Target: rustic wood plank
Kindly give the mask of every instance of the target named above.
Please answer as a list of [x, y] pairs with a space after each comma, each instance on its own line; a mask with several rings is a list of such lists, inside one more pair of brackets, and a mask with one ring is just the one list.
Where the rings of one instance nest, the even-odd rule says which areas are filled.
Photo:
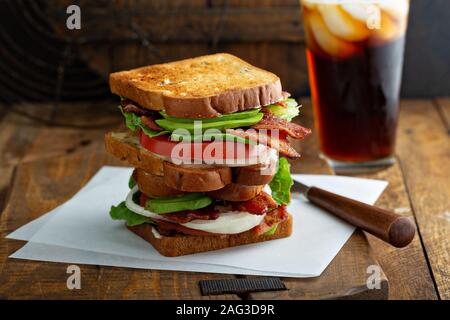
[[[83, 129], [42, 126], [15, 114], [9, 114], [0, 125], [0, 144], [2, 169], [18, 165], [17, 175], [13, 186], [4, 193], [11, 192], [9, 204], [0, 218], [0, 288], [0, 297], [17, 298], [39, 298], [68, 299], [72, 298], [147, 299], [188, 298], [192, 299], [209, 298], [201, 296], [197, 283], [200, 279], [214, 279], [234, 276], [181, 272], [172, 277], [172, 272], [152, 270], [133, 270], [122, 268], [82, 266], [83, 290], [68, 291], [65, 284], [67, 265], [62, 264], [13, 260], [6, 257], [21, 247], [23, 242], [4, 239], [7, 234], [55, 207], [69, 198], [104, 164], [121, 164], [104, 152], [103, 135], [108, 128]], [[112, 103], [114, 115], [103, 109], [101, 104], [94, 106], [77, 106], [77, 109], [63, 108], [57, 115], [56, 120], [71, 119], [73, 124], [86, 124], [93, 119], [115, 127], [123, 121]], [[49, 105], [39, 105], [32, 108], [27, 107], [26, 111], [31, 114], [46, 114], [49, 110]], [[216, 299], [238, 299], [234, 294], [210, 297]], [[0, 185], [8, 183], [2, 179]]]
[[244, 1], [240, 0], [210, 0], [211, 7], [222, 7], [226, 5], [230, 7], [249, 8], [253, 8], [258, 7], [262, 8], [281, 7], [299, 7], [299, 0], [248, 0]]
[[[395, 248], [369, 234], [366, 234], [376, 259], [378, 260], [389, 280], [389, 299], [397, 300], [401, 300], [405, 299], [412, 300], [437, 299], [437, 295], [426, 259], [423, 247], [417, 234], [411, 244], [404, 248]], [[361, 174], [355, 174], [354, 176], [365, 178], [385, 180], [389, 182], [388, 187], [377, 202], [376, 205], [388, 210], [392, 210], [397, 213], [403, 215], [413, 218], [413, 214], [398, 161], [394, 165], [386, 169], [376, 172]]]
[[407, 188], [418, 225], [420, 233], [433, 274], [439, 295], [443, 299], [450, 299], [450, 186], [449, 182], [450, 162], [450, 142], [448, 131], [434, 106], [432, 102], [423, 100], [410, 100], [402, 103], [399, 126], [397, 152]]
[[253, 293], [249, 295], [249, 299], [365, 299], [387, 299], [388, 295], [388, 281], [381, 269], [380, 289], [368, 290], [366, 283], [369, 275], [366, 273], [367, 267], [378, 264], [373, 258], [367, 239], [361, 231], [356, 231], [330, 264], [325, 270], [320, 277], [300, 279], [296, 278], [288, 278], [282, 279], [289, 291], [281, 291]]
[[198, 280], [232, 277], [234, 275], [226, 275], [148, 270], [143, 270], [82, 265], [82, 290], [69, 291], [66, 287], [66, 264], [23, 261], [6, 258], [24, 243], [4, 238], [7, 234], [60, 204], [70, 197], [104, 164], [119, 164], [116, 160], [105, 154], [102, 141], [96, 141], [82, 150], [78, 150], [67, 156], [47, 158], [19, 165], [16, 177], [8, 204], [0, 219], [0, 271], [0, 298], [17, 299], [43, 298], [50, 299], [70, 299], [74, 298], [95, 299], [202, 299], [210, 298], [220, 299], [239, 299], [234, 295], [226, 295], [210, 297], [202, 297], [198, 285]]
[[[381, 290], [368, 290], [366, 283], [368, 275], [366, 272], [368, 267], [372, 265], [378, 266], [369, 246], [366, 236], [358, 229], [347, 242], [320, 277], [304, 279], [288, 278], [283, 280], [289, 291], [283, 291], [252, 293], [248, 297], [252, 299], [387, 299], [389, 290], [388, 281], [382, 269], [380, 282]], [[292, 162], [291, 172], [315, 174], [333, 174], [325, 161], [319, 157], [317, 132], [313, 129], [313, 133], [308, 138], [301, 142], [293, 142], [294, 147], [301, 152], [302, 158], [298, 161]], [[295, 121], [306, 127], [313, 128], [312, 106], [309, 100], [301, 100], [303, 105], [300, 116]]]
[[449, 133], [450, 133], [450, 98], [438, 98], [434, 100], [436, 107], [440, 114]]
[[[14, 171], [14, 165], [3, 165], [0, 157], [0, 216], [2, 212], [7, 201], [8, 194], [9, 190], [9, 186], [10, 186]], [[2, 121], [6, 114], [6, 109], [4, 105], [0, 104], [0, 127], [1, 129], [4, 123]], [[0, 135], [0, 154], [3, 154], [1, 144], [2, 146], [1, 140], [2, 142], [2, 135]]]
[[[68, 153], [64, 141], [71, 147], [78, 144], [77, 129], [36, 127], [30, 126], [35, 138], [27, 146], [26, 151], [15, 152], [16, 160], [19, 164], [8, 207], [0, 218], [1, 237], [56, 206], [74, 194], [102, 164], [117, 164], [118, 162], [104, 153], [100, 129], [82, 130], [91, 143], [75, 149]], [[194, 273], [183, 273], [149, 270], [137, 270], [107, 267], [82, 266], [83, 278], [83, 290], [76, 292], [68, 291], [65, 286], [66, 275], [66, 265], [62, 264], [11, 260], [6, 257], [20, 247], [21, 242], [10, 240], [0, 242], [0, 297], [17, 298], [130, 298], [208, 298], [199, 296], [198, 280], [232, 277], [234, 275], [225, 275]], [[365, 270], [367, 266], [376, 263], [371, 254], [365, 236], [360, 232], [356, 232], [321, 277], [314, 279], [286, 279], [285, 282], [291, 290], [286, 298], [387, 298], [387, 278], [382, 274], [382, 290], [368, 291], [365, 285], [366, 277]], [[303, 151], [304, 157], [300, 164], [293, 164], [293, 169], [297, 171], [323, 173], [328, 169], [313, 151], [315, 136], [299, 147]], [[248, 298], [255, 299], [272, 297], [281, 299], [287, 292], [273, 296], [271, 292], [264, 294], [250, 294]], [[299, 119], [307, 126], [311, 126], [311, 117], [303, 116]], [[237, 299], [237, 295], [225, 295], [212, 298]], [[50, 138], [54, 146], [50, 147], [46, 145]], [[22, 130], [28, 130], [28, 125], [22, 125]]]
[[[380, 263], [389, 280], [389, 299], [436, 299], [437, 297], [422, 245], [418, 236], [413, 241], [408, 247], [400, 249], [395, 248], [372, 236], [368, 235], [375, 257]], [[384, 208], [396, 211], [400, 214], [411, 216], [412, 212], [399, 165], [397, 163], [393, 166], [381, 171], [356, 175], [365, 178], [386, 180], [390, 183], [387, 188], [376, 204]], [[312, 157], [317, 156], [318, 150], [317, 136], [313, 131], [313, 135], [304, 141], [302, 155], [306, 157]], [[313, 127], [311, 101], [307, 99], [301, 101], [304, 106], [300, 118], [300, 122], [306, 126]], [[301, 160], [299, 166], [296, 170], [301, 170]], [[405, 287], [405, 283], [411, 284]], [[413, 280], [411, 280], [412, 275], [414, 275]]]
[[[299, 6], [245, 7], [227, 7], [217, 6], [213, 7], [177, 8], [161, 8], [157, 10], [151, 7], [151, 2], [143, 2], [132, 8], [124, 6], [116, 6], [114, 14], [115, 19], [109, 19], [113, 11], [107, 7], [103, 10], [98, 10], [89, 6], [83, 7], [83, 28], [74, 35], [65, 27], [66, 13], [59, 8], [49, 8], [47, 14], [50, 18], [50, 22], [59, 33], [65, 36], [74, 37], [83, 43], [109, 35], [111, 40], [117, 43], [136, 42], [136, 34], [141, 33], [150, 43], [183, 42], [206, 42], [218, 39], [222, 42], [254, 42], [265, 41], [304, 42], [303, 28], [301, 23]], [[117, 24], [122, 27], [116, 28]]]
[[9, 196], [10, 188], [13, 178], [14, 174], [15, 166], [10, 165], [8, 166], [0, 166], [0, 217], [8, 200]]
[[283, 42], [234, 43], [223, 43], [219, 42], [215, 45], [211, 43], [170, 43], [159, 44], [149, 48], [142, 47], [140, 43], [128, 44], [123, 44], [113, 47], [99, 44], [83, 45], [80, 49], [80, 54], [89, 66], [107, 79], [109, 72], [117, 70], [126, 70], [146, 65], [188, 58], [218, 52], [227, 52], [235, 55], [256, 66], [273, 72], [279, 76], [282, 82], [283, 89], [297, 96], [309, 91], [308, 81], [306, 69], [305, 45], [301, 43], [290, 44]]
[[121, 115], [117, 114], [116, 103], [112, 101], [106, 101], [93, 104], [81, 103], [63, 105], [55, 114], [54, 122], [69, 125], [73, 127], [63, 127], [57, 126], [49, 128], [20, 114], [25, 113], [31, 116], [38, 116], [43, 119], [47, 119], [52, 110], [52, 105], [47, 103], [37, 104], [19, 104], [11, 107], [19, 113], [13, 112], [6, 114], [0, 122], [0, 165], [15, 165], [21, 162], [27, 162], [42, 158], [58, 156], [64, 154], [69, 154], [79, 149], [83, 149], [95, 140], [101, 140], [106, 129], [119, 126], [122, 122]]

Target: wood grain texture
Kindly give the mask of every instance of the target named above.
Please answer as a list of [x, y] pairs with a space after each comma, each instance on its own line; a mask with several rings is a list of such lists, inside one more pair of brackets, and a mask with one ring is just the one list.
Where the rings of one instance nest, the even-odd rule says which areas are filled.
[[[3, 161], [17, 166], [14, 182], [10, 189], [9, 203], [0, 218], [0, 298], [18, 299], [33, 298], [70, 299], [74, 298], [95, 299], [177, 299], [181, 298], [190, 299], [212, 298], [217, 299], [238, 299], [236, 295], [205, 297], [200, 295], [198, 281], [202, 279], [215, 279], [235, 277], [230, 275], [143, 270], [82, 265], [82, 291], [69, 291], [66, 287], [66, 264], [13, 260], [6, 257], [22, 246], [23, 242], [4, 239], [4, 236], [17, 228], [55, 207], [69, 198], [104, 164], [120, 164], [104, 153], [102, 137], [105, 129], [83, 129], [52, 127], [47, 127], [29, 123], [16, 115], [8, 115], [8, 126], [0, 126], [0, 137], [6, 137], [1, 149], [8, 145], [15, 147]], [[369, 265], [376, 264], [364, 235], [358, 231], [351, 238], [321, 277], [313, 279], [285, 279], [292, 292], [291, 298], [299, 299], [326, 298], [387, 298], [387, 278], [382, 274], [382, 290], [367, 290], [365, 269]], [[317, 153], [307, 152], [305, 148], [315, 142], [311, 141], [297, 147], [305, 150], [303, 159], [292, 167], [298, 172], [319, 173], [329, 172], [329, 168], [317, 158]], [[13, 144], [13, 138], [20, 130], [23, 135], [23, 148]], [[76, 122], [87, 115], [73, 114], [71, 118]], [[117, 124], [121, 122], [120, 114], [112, 118]], [[300, 121], [306, 124], [311, 124], [311, 120], [304, 117]], [[92, 142], [80, 146], [81, 138]], [[258, 299], [262, 296], [250, 295], [243, 298]], [[103, 115], [100, 120], [105, 122], [109, 115]], [[89, 111], [91, 116], [95, 106]]]
[[[320, 277], [303, 279], [286, 278], [284, 282], [289, 291], [281, 291], [252, 293], [247, 297], [251, 299], [388, 299], [389, 287], [387, 277], [381, 269], [380, 289], [369, 290], [366, 283], [368, 277], [367, 268], [372, 265], [378, 265], [368, 245], [367, 239], [363, 232], [357, 230], [344, 246]], [[301, 152], [302, 158], [298, 161], [291, 162], [291, 171], [297, 173], [320, 174], [332, 174], [331, 170], [319, 156], [317, 131], [313, 130], [313, 132], [308, 138], [301, 142], [293, 141], [293, 145]], [[314, 128], [311, 103], [307, 100], [301, 100], [303, 106], [299, 117], [294, 120], [307, 128]]]
[[[417, 233], [411, 244], [404, 248], [399, 249], [391, 246], [367, 233], [367, 235], [375, 257], [382, 267], [389, 281], [389, 299], [397, 300], [404, 299], [412, 300], [413, 299], [438, 299], [430, 271], [428, 267], [426, 257], [418, 234]], [[354, 175], [354, 176], [363, 178], [385, 180], [390, 182], [385, 191], [375, 204], [382, 208], [391, 210], [406, 217], [413, 217], [413, 214], [398, 161], [396, 161], [394, 165], [386, 169], [376, 172]]]
[[[107, 80], [109, 72], [132, 69], [137, 67], [219, 52], [229, 52], [257, 66], [274, 72], [282, 79], [285, 90], [297, 95], [308, 93], [307, 73], [303, 27], [298, 1], [265, 0], [261, 1], [141, 1], [117, 1], [111, 6], [111, 2], [97, 1], [80, 1], [80, 5], [83, 9], [83, 28], [75, 33], [65, 28], [65, 8], [72, 3], [68, 0], [51, 0], [46, 8], [46, 15], [52, 17], [49, 22], [58, 35], [80, 40], [80, 44], [77, 48], [83, 61]], [[113, 14], [116, 19], [110, 19]]]
[[[250, 42], [269, 41], [300, 42], [304, 40], [298, 2], [283, 3], [267, 2], [266, 4], [237, 2], [233, 4], [223, 3], [214, 3], [210, 5], [201, 2], [143, 1], [115, 2], [114, 8], [107, 4], [92, 3], [92, 1], [81, 1], [80, 7], [83, 8], [83, 28], [74, 35], [65, 26], [66, 17], [65, 8], [72, 2], [66, 1], [51, 1], [46, 10], [50, 23], [58, 33], [64, 36], [73, 37], [84, 39], [91, 37], [101, 37], [107, 34], [117, 43], [124, 42], [134, 42], [136, 33], [140, 33], [152, 43], [182, 42], [206, 42], [210, 41], [231, 42]], [[109, 19], [113, 13], [115, 18]]]
[[[426, 257], [419, 236], [416, 235], [411, 244], [405, 248], [397, 249], [370, 235], [367, 235], [375, 257], [382, 267], [389, 281], [389, 299], [399, 300], [400, 299], [437, 299], [436, 291], [434, 287], [431, 273], [428, 267]], [[408, 216], [413, 216], [402, 174], [398, 161], [394, 165], [386, 169], [375, 172], [355, 175], [355, 176], [364, 178], [385, 180], [389, 182], [389, 185], [376, 204], [385, 209], [394, 210], [394, 212]], [[304, 141], [302, 156], [312, 157], [319, 152], [318, 149], [317, 132], [313, 132], [313, 136]], [[312, 111], [310, 99], [301, 100], [303, 106], [302, 111], [298, 121], [312, 127]]]
[[[6, 258], [21, 246], [23, 242], [4, 239], [7, 234], [60, 204], [75, 194], [103, 164], [119, 164], [103, 151], [102, 141], [100, 140], [81, 150], [68, 155], [43, 159], [21, 164], [18, 169], [8, 204], [1, 217], [0, 268], [0, 298], [17, 299], [42, 298], [51, 299], [70, 299], [74, 298], [93, 299], [195, 299], [209, 298], [201, 296], [197, 283], [201, 279], [214, 279], [233, 276], [195, 273], [177, 273], [153, 270], [142, 270], [82, 265], [82, 290], [69, 291], [66, 287], [66, 272], [67, 264], [46, 263], [15, 260]], [[219, 299], [237, 299], [236, 295], [213, 297]]]
[[434, 100], [434, 104], [435, 104], [440, 115], [446, 127], [448, 134], [450, 134], [450, 98], [438, 98]]
[[13, 178], [14, 174], [15, 166], [11, 165], [6, 166], [0, 165], [0, 216], [3, 211], [4, 207], [8, 200], [9, 196], [10, 188]]
[[388, 282], [386, 277], [382, 270], [380, 276], [380, 289], [369, 290], [366, 285], [368, 276], [367, 268], [372, 265], [378, 265], [372, 255], [371, 250], [367, 243], [367, 239], [361, 231], [356, 231], [348, 241], [330, 264], [319, 277], [302, 279], [286, 278], [283, 281], [289, 291], [281, 291], [253, 293], [249, 295], [249, 299], [287, 299], [291, 300], [304, 299], [388, 299]]
[[410, 100], [402, 104], [398, 134], [398, 141], [397, 152], [414, 213], [419, 226], [419, 232], [425, 248], [439, 294], [442, 299], [450, 299], [450, 186], [449, 182], [450, 162], [450, 141], [447, 129], [438, 112], [430, 101]]

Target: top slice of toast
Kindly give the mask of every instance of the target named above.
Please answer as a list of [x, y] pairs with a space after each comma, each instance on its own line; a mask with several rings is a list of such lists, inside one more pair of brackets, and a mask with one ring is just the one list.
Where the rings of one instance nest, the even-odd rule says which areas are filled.
[[127, 71], [118, 72], [110, 74], [110, 86], [113, 93], [127, 98], [137, 103], [142, 107], [153, 110], [164, 110], [170, 116], [190, 118], [208, 118], [271, 104], [282, 99], [282, 90], [280, 80], [275, 74], [255, 67], [231, 54], [219, 53], [174, 62], [143, 67]]

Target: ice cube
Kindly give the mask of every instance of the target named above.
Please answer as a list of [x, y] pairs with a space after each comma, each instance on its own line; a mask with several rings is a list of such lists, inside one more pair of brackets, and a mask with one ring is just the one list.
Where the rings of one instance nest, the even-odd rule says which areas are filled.
[[300, 0], [301, 4], [305, 7], [311, 10], [313, 10], [314, 9], [317, 2], [318, 1], [310, 0]]
[[320, 14], [318, 14], [315, 10], [308, 15], [306, 23], [308, 24], [316, 42], [323, 51], [332, 56], [342, 58], [347, 57], [351, 55], [356, 52], [357, 48], [353, 43], [342, 40], [330, 32], [323, 20]]
[[405, 18], [408, 14], [409, 10], [409, 0], [378, 0], [378, 3], [381, 9], [386, 12], [390, 14], [393, 18], [397, 19], [401, 19]]
[[368, 9], [369, 3], [366, 3], [356, 2], [354, 3], [345, 3], [341, 4], [341, 8], [349, 14], [355, 19], [364, 23], [366, 23], [367, 20], [369, 15]]
[[380, 28], [376, 29], [373, 30], [373, 35], [374, 33], [375, 38], [383, 40], [390, 40], [396, 38], [402, 31], [400, 26], [399, 26], [395, 23], [394, 22], [391, 17], [384, 12], [381, 12], [380, 23]]
[[369, 36], [369, 32], [365, 24], [359, 20], [355, 19], [340, 7], [340, 6], [332, 4], [325, 4], [316, 6], [321, 15], [329, 31], [338, 37], [344, 40], [351, 41], [359, 41], [363, 40]]

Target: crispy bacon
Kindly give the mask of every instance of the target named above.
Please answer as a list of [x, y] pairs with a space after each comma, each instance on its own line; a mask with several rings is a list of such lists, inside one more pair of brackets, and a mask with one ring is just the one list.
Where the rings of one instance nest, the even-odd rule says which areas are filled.
[[239, 202], [233, 203], [233, 210], [249, 212], [249, 213], [257, 215], [262, 215], [277, 207], [277, 204], [271, 196], [265, 192], [261, 192], [261, 193], [252, 199], [244, 202]]
[[278, 224], [284, 221], [288, 218], [288, 215], [285, 204], [267, 213], [262, 223], [254, 228], [253, 230], [259, 235], [265, 233], [270, 230], [273, 226]]
[[140, 107], [133, 103], [124, 101], [126, 102], [122, 102], [123, 111], [129, 113], [131, 112], [136, 114], [140, 116], [147, 115], [145, 116], [150, 116], [154, 115], [154, 112], [152, 110], [148, 110]]
[[168, 236], [173, 236], [179, 234], [191, 235], [196, 236], [220, 236], [217, 234], [199, 230], [192, 229], [188, 228], [176, 223], [173, 223], [162, 221], [161, 220], [156, 222], [156, 226], [158, 231], [161, 235]]
[[157, 125], [155, 121], [157, 119], [155, 119], [151, 116], [140, 116], [142, 123], [150, 129], [156, 131], [163, 131], [164, 129]]
[[164, 214], [165, 218], [178, 223], [187, 223], [191, 221], [196, 219], [201, 220], [216, 220], [220, 215], [219, 211], [214, 209], [212, 206], [208, 206], [208, 207], [196, 210], [190, 210], [182, 211], [171, 213]]
[[285, 135], [289, 136], [295, 139], [302, 139], [306, 136], [311, 133], [310, 129], [301, 126], [301, 125], [284, 120], [267, 111], [266, 111], [262, 120], [256, 124], [251, 127], [258, 130], [262, 129], [271, 130], [278, 130]]
[[266, 145], [277, 150], [281, 154], [287, 157], [292, 158], [299, 158], [300, 154], [291, 146], [287, 140], [283, 139], [276, 138], [262, 131], [258, 131], [255, 129], [244, 130], [242, 129], [227, 129], [226, 131], [231, 134], [254, 141], [258, 143]]
[[150, 129], [156, 131], [163, 131], [163, 128], [162, 128], [156, 124], [155, 120], [161, 117], [160, 116], [160, 115], [154, 111], [145, 109], [135, 104], [129, 100], [125, 100], [121, 102], [123, 109], [124, 113], [134, 113], [139, 116], [143, 124], [147, 126]]

